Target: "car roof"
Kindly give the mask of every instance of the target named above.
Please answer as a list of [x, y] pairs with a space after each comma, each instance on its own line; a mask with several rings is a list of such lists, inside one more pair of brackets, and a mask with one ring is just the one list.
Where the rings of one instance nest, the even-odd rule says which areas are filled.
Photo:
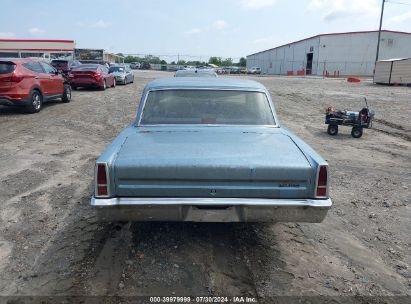
[[215, 70], [207, 69], [189, 69], [187, 70], [180, 70], [176, 71], [175, 76], [184, 75], [191, 75], [194, 77], [198, 76], [202, 74], [203, 75], [205, 74], [211, 76], [217, 76], [217, 74], [213, 71]]
[[172, 78], [163, 78], [157, 79], [151, 82], [146, 86], [146, 90], [167, 89], [173, 88], [180, 89], [187, 89], [191, 88], [208, 89], [213, 88], [218, 89], [247, 90], [266, 91], [266, 88], [260, 83], [255, 81], [244, 79], [239, 78], [235, 79], [229, 78], [223, 78], [209, 77], [205, 78], [197, 77], [174, 77]]

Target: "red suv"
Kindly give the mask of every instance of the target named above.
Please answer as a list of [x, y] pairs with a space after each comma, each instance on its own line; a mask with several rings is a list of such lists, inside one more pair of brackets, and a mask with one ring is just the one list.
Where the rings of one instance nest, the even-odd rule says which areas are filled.
[[96, 64], [83, 64], [73, 69], [72, 69], [69, 75], [70, 83], [73, 89], [75, 89], [78, 87], [96, 87], [104, 90], [108, 87], [116, 87], [116, 82], [115, 78], [111, 73], [110, 75], [107, 67], [102, 65]]
[[0, 59], [0, 105], [25, 106], [28, 112], [33, 113], [39, 112], [42, 108], [43, 102], [56, 99], [61, 98], [63, 102], [69, 102], [71, 99], [71, 88], [68, 82], [50, 65], [37, 59], [4, 58]]

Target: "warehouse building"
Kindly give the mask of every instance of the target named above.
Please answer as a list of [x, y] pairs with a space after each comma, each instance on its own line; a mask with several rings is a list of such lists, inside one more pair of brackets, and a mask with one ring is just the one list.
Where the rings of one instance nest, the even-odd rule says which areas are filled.
[[0, 58], [19, 58], [40, 57], [49, 60], [55, 58], [72, 58], [74, 52], [75, 44], [74, 40], [49, 40], [15, 39], [0, 39]]
[[102, 49], [75, 49], [75, 40], [61, 40], [17, 39], [0, 39], [0, 58], [43, 58], [44, 60], [61, 59], [76, 59], [81, 61], [94, 63], [113, 62], [118, 62], [116, 63], [124, 62], [124, 57], [116, 54], [106, 52]]
[[[323, 34], [312, 37], [253, 54], [247, 56], [247, 68], [260, 67], [263, 74], [294, 75], [316, 75], [343, 76], [347, 75], [364, 76], [372, 76], [374, 70], [378, 36], [378, 31], [365, 31], [363, 32], [354, 32], [327, 34]], [[395, 58], [407, 58], [411, 57], [411, 33], [383, 30], [381, 34], [379, 60]]]

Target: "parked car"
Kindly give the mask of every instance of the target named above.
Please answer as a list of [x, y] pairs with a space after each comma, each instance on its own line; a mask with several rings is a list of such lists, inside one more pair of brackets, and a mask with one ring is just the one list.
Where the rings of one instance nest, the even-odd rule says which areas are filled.
[[51, 65], [58, 71], [64, 73], [62, 74], [67, 74], [74, 68], [81, 65], [81, 62], [74, 60], [63, 60], [59, 59], [57, 60], [53, 60], [51, 61]]
[[95, 87], [104, 90], [108, 87], [116, 87], [116, 80], [114, 75], [110, 74], [108, 69], [106, 66], [98, 64], [84, 64], [77, 67], [72, 70], [69, 75], [70, 83], [73, 89], [77, 89], [79, 87]]
[[174, 77], [218, 77], [214, 70], [210, 69], [193, 69], [191, 70], [182, 70], [176, 71]]
[[140, 63], [138, 62], [132, 62], [134, 63], [130, 63], [130, 68], [133, 69], [139, 69], [140, 67]]
[[248, 74], [261, 74], [261, 68], [259, 67], [252, 67], [252, 68], [248, 70]]
[[97, 209], [100, 220], [141, 221], [258, 222], [322, 222], [332, 204], [329, 196], [328, 163], [297, 136], [282, 128], [275, 113], [273, 104], [266, 88], [258, 82], [238, 79], [214, 78], [163, 78], [149, 83], [144, 89], [135, 121], [122, 131], [95, 163], [95, 192], [90, 204]]
[[152, 68], [151, 67], [150, 63], [146, 62], [143, 62], [142, 64], [141, 62], [140, 69], [144, 70], [148, 70]]
[[134, 81], [134, 75], [132, 71], [129, 66], [125, 65], [117, 65], [113, 66], [110, 66], [109, 71], [109, 73], [113, 75], [115, 77], [116, 83], [121, 83], [125, 85], [128, 83], [133, 83]]
[[240, 68], [238, 67], [230, 67], [229, 70], [229, 74], [240, 74]]
[[22, 106], [26, 108], [29, 113], [38, 113], [42, 108], [44, 102], [61, 98], [63, 102], [70, 102], [71, 98], [71, 88], [67, 80], [54, 68], [49, 64], [38, 59], [0, 58], [0, 104], [8, 106]]

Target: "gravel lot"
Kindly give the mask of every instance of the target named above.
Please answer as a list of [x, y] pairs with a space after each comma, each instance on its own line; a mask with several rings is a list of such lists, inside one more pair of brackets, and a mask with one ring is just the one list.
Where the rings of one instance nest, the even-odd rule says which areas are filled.
[[[117, 223], [99, 224], [88, 203], [91, 195], [94, 161], [115, 136], [133, 119], [144, 85], [154, 78], [172, 76], [167, 72], [137, 71], [134, 84], [105, 90], [81, 90], [73, 92], [73, 101], [67, 104], [58, 102], [47, 104], [39, 114], [28, 115], [16, 109], [0, 107], [0, 295], [93, 295], [144, 296], [180, 295], [253, 296], [261, 303], [270, 303], [269, 296], [309, 296], [324, 295], [337, 296], [334, 303], [362, 300], [354, 297], [346, 298], [340, 296], [411, 296], [410, 222], [411, 186], [411, 88], [375, 86], [368, 82], [353, 84], [333, 79], [270, 77], [249, 77], [263, 83], [271, 91], [282, 124], [303, 138], [329, 162], [331, 171], [331, 195], [334, 205], [323, 224], [207, 224], [177, 223]], [[363, 97], [367, 97], [371, 108], [376, 112], [375, 129], [367, 130], [361, 139], [352, 139], [349, 128], [341, 128], [338, 137], [327, 136], [323, 110], [330, 105], [340, 109], [361, 110]], [[399, 299], [390, 298], [395, 304]]]

